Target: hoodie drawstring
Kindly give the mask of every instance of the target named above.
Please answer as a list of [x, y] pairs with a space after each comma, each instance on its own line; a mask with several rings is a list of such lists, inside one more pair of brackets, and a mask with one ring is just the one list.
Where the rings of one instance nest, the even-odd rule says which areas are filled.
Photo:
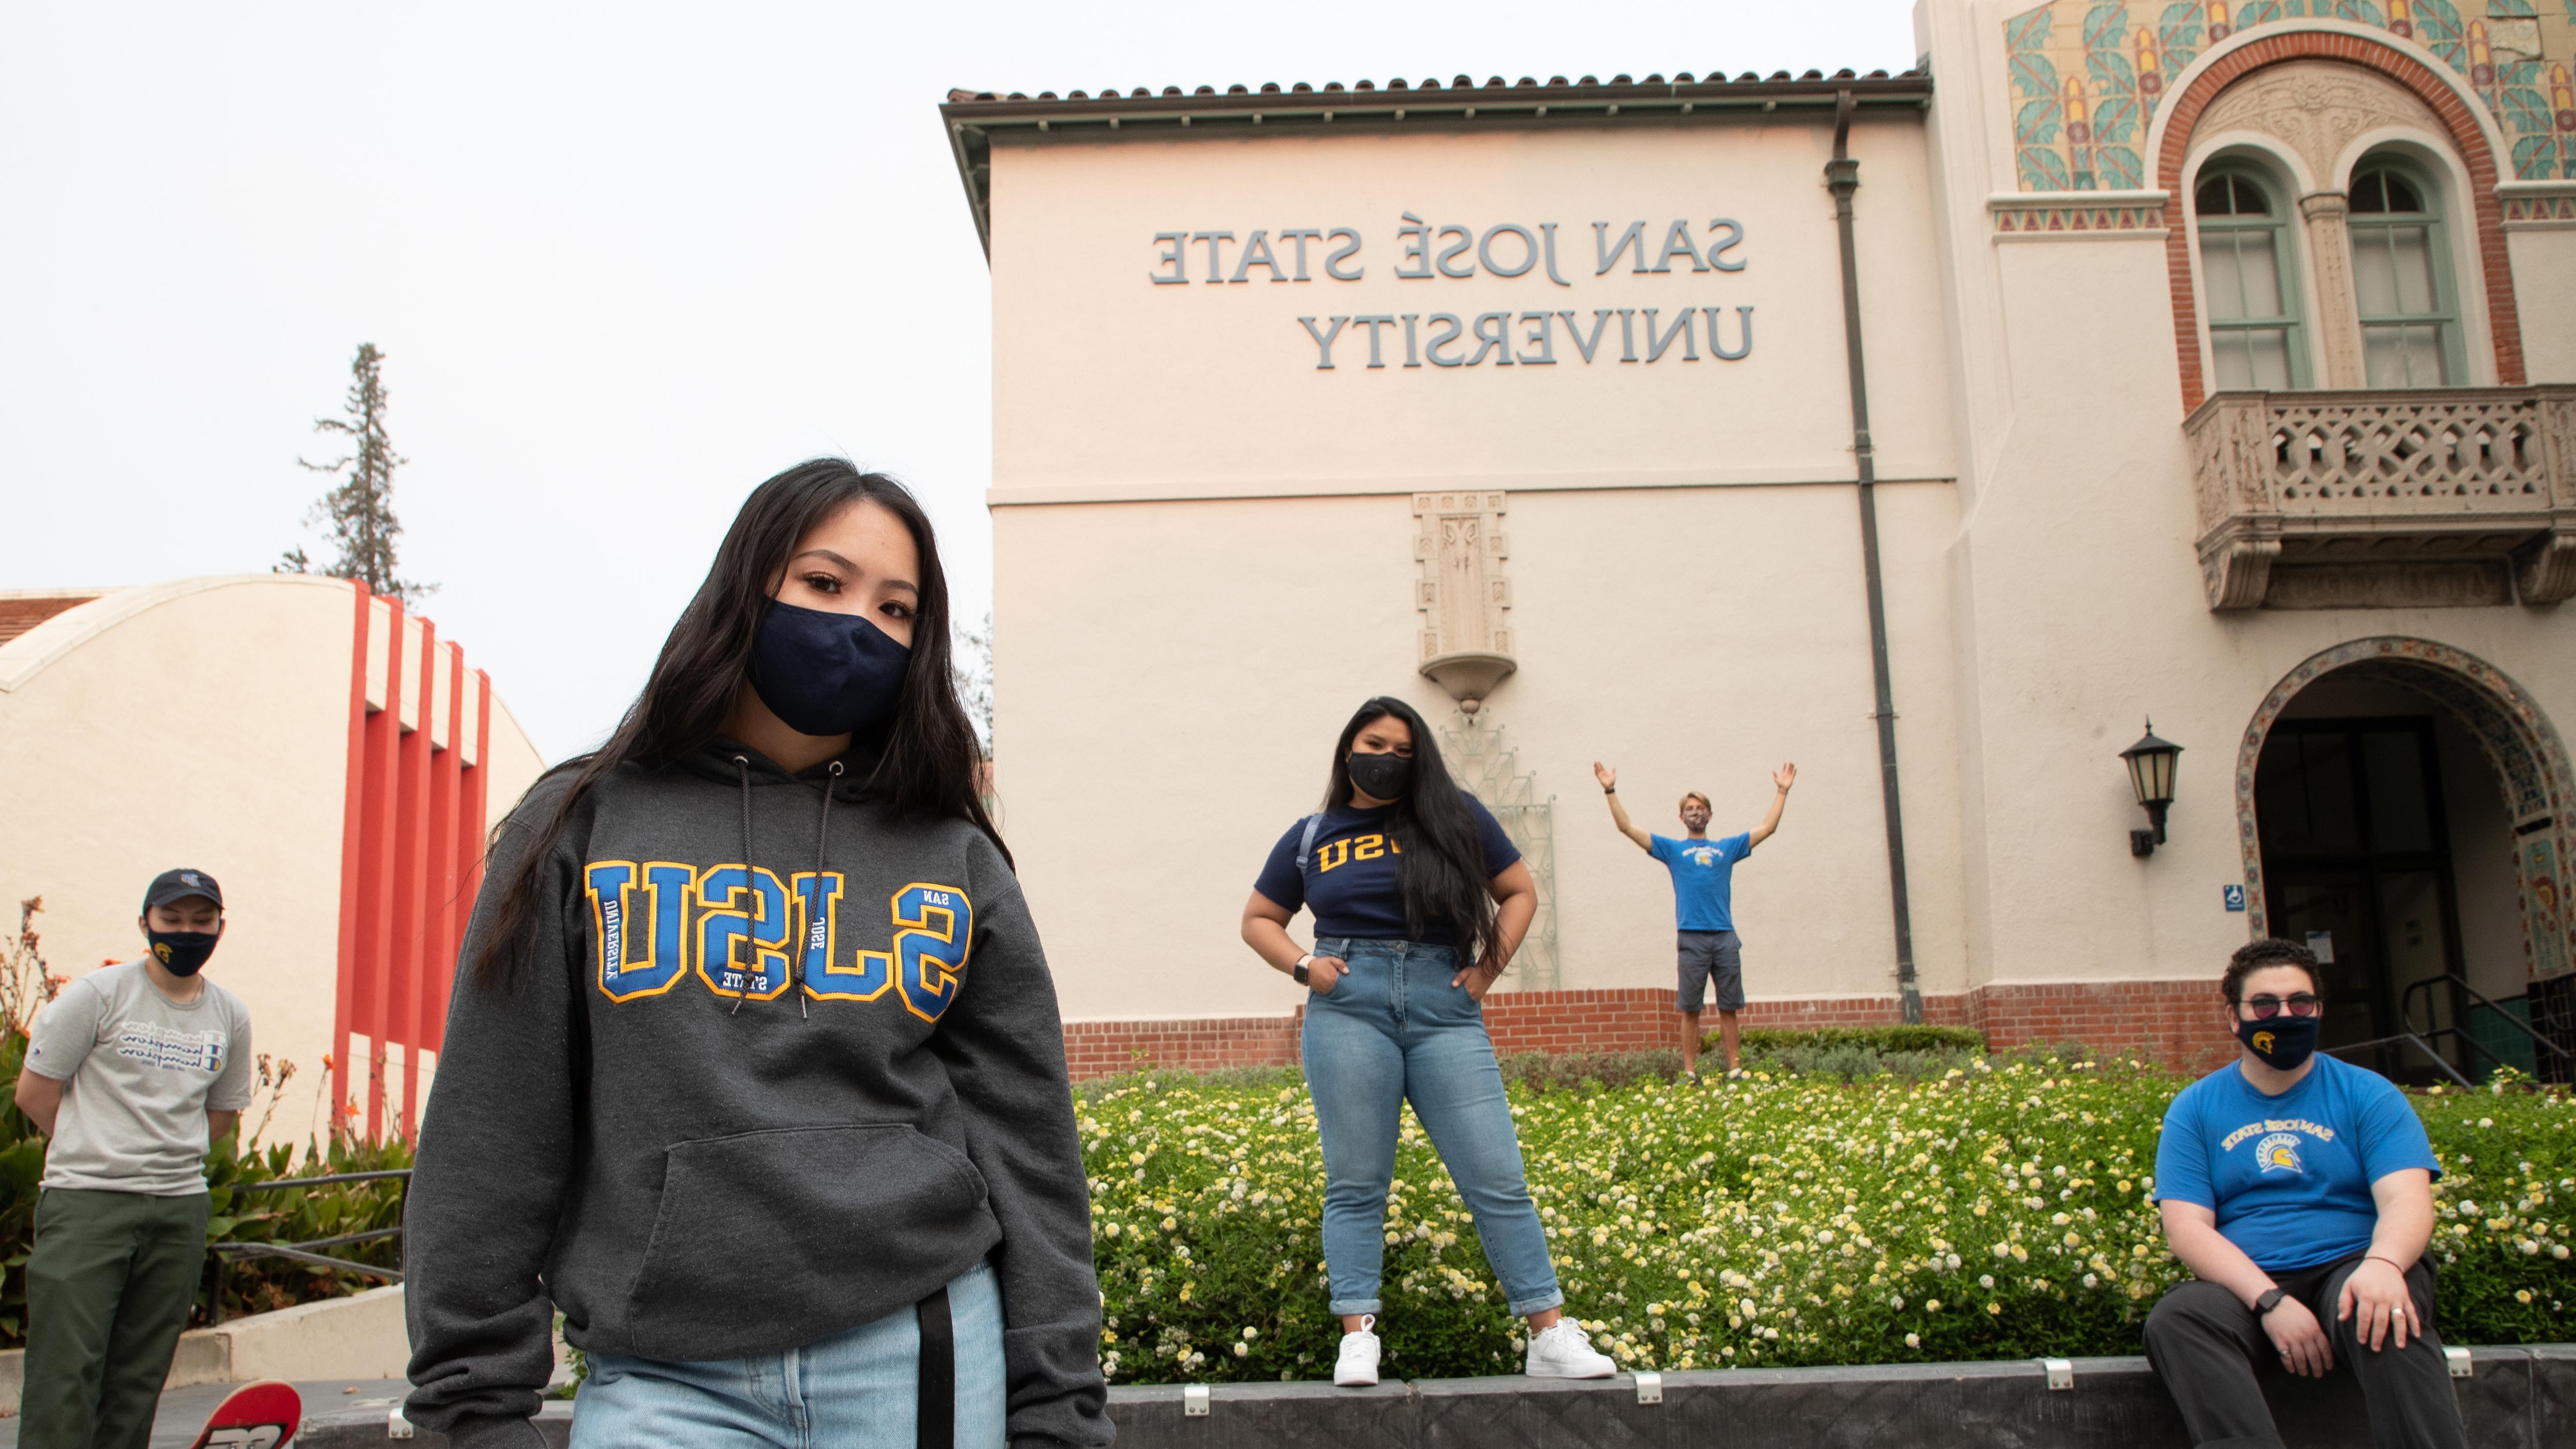
[[[824, 785], [819, 818], [815, 877], [819, 882], [824, 874], [828, 856], [828, 823], [833, 794], [845, 771], [843, 762], [836, 759], [830, 763], [829, 776]], [[736, 763], [741, 800], [741, 834], [743, 862], [746, 870], [752, 869], [751, 789], [747, 757], [738, 754], [730, 758]], [[790, 990], [796, 985], [796, 961], [806, 944], [802, 939], [788, 942], [786, 980]], [[728, 1014], [737, 1014], [749, 993], [747, 980]], [[797, 994], [801, 1017], [811, 1019], [803, 992]], [[792, 919], [795, 898], [791, 892], [788, 908]], [[808, 923], [808, 935], [812, 933], [814, 923]]]
[[[750, 870], [752, 835], [751, 810], [751, 790], [747, 757], [738, 754], [731, 757], [737, 768], [740, 793], [742, 858], [746, 871]], [[729, 1015], [738, 1015], [744, 1000], [749, 996], [749, 982], [747, 977], [742, 984]]]
[[[828, 847], [828, 825], [830, 808], [835, 790], [844, 772], [844, 764], [836, 759], [830, 763], [829, 775], [824, 785], [818, 824], [818, 838], [815, 876], [818, 883], [816, 897], [819, 902], [824, 898], [820, 884], [824, 878]], [[810, 1016], [804, 993], [799, 991], [798, 996], [801, 1017]], [[788, 978], [792, 984], [795, 979], [795, 955], [791, 954]], [[808, 922], [808, 936], [813, 935], [817, 923]]]

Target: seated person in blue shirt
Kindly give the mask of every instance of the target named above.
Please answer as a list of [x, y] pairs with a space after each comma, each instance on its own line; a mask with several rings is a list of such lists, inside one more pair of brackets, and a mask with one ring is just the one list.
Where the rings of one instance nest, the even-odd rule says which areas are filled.
[[2360, 1382], [2377, 1449], [2462, 1449], [2465, 1436], [2435, 1328], [2435, 1272], [2424, 1255], [2435, 1222], [2430, 1182], [2440, 1171], [2421, 1123], [2405, 1096], [2382, 1076], [2315, 1052], [2323, 1007], [2315, 957], [2301, 945], [2267, 937], [2235, 951], [2221, 983], [2241, 1059], [2184, 1088], [2167, 1110], [2154, 1188], [2168, 1245], [2194, 1276], [2165, 1294], [2144, 1327], [2147, 1355], [2200, 1449], [2278, 1449], [2282, 1442], [2256, 1380], [2260, 1368], [2320, 1377], [2346, 1366]]

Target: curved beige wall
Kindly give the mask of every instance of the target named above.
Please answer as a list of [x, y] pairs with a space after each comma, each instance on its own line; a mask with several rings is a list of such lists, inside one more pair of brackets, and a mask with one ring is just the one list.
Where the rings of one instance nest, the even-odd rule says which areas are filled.
[[[113, 592], [51, 619], [0, 649], [0, 902], [14, 931], [17, 901], [42, 895], [46, 908], [37, 921], [53, 971], [70, 977], [140, 955], [139, 904], [146, 883], [161, 870], [186, 864], [212, 872], [227, 892], [227, 937], [207, 972], [251, 1006], [257, 1051], [298, 1066], [266, 1138], [301, 1143], [316, 1126], [334, 1017], [353, 615], [350, 585], [321, 577], [255, 575], [191, 580]], [[494, 821], [540, 769], [536, 753], [496, 699], [491, 746]]]

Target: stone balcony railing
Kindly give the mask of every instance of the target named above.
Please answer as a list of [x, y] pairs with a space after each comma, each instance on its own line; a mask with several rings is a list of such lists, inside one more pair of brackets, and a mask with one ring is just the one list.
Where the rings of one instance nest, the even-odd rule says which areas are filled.
[[2576, 596], [2576, 385], [2376, 391], [2229, 392], [2213, 395], [2185, 421], [2198, 505], [2198, 549], [2210, 606], [2216, 610], [2430, 605], [2551, 604]]

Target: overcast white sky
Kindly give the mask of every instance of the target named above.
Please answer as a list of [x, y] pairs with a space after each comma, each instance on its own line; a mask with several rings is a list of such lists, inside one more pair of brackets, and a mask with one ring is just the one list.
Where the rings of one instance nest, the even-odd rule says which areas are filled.
[[549, 758], [588, 749], [615, 722], [745, 491], [782, 465], [831, 451], [904, 476], [933, 508], [963, 617], [981, 616], [990, 597], [988, 277], [934, 108], [951, 86], [1024, 90], [1371, 79], [1902, 67], [1913, 61], [1911, 0], [1715, 0], [1453, 5], [880, 4], [136, 5], [12, 1], [0, 7], [0, 588], [127, 583], [266, 568], [292, 543], [328, 556], [302, 524], [326, 480], [294, 464], [337, 456], [310, 422], [337, 409], [357, 342], [385, 350], [406, 573], [442, 584], [425, 611], [483, 667]]

